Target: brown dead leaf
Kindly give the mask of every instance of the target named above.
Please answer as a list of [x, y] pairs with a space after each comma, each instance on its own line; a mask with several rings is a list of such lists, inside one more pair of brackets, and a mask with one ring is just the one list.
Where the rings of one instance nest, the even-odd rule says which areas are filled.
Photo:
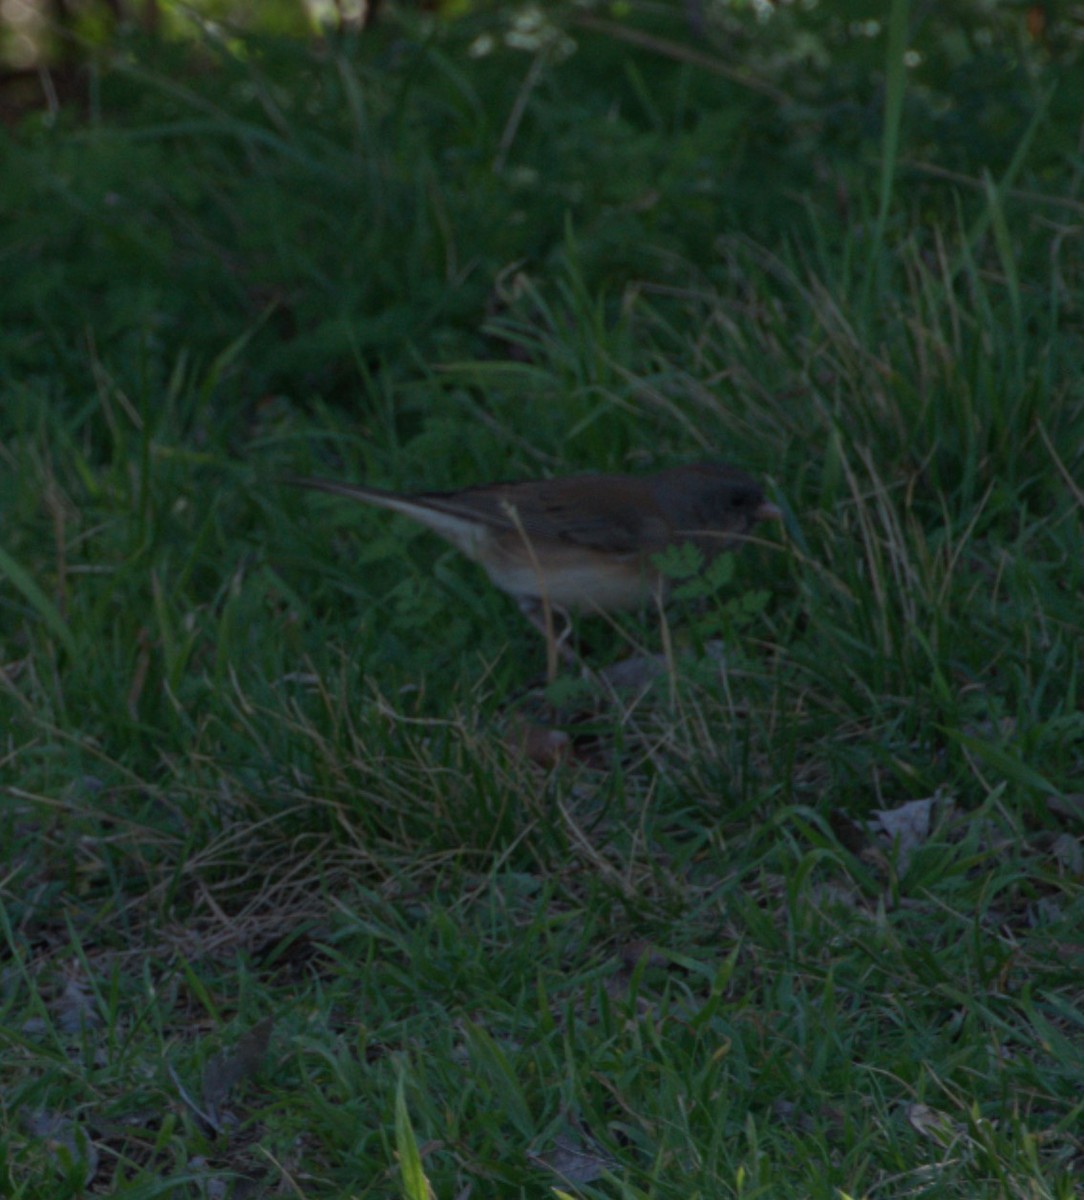
[[568, 760], [572, 743], [568, 734], [561, 730], [545, 726], [517, 716], [510, 721], [505, 732], [505, 741], [509, 748], [538, 766], [552, 768]]

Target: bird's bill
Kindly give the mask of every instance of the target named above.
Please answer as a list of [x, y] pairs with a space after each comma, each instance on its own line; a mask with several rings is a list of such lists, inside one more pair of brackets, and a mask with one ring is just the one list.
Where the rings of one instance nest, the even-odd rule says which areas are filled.
[[784, 517], [783, 510], [773, 503], [764, 500], [755, 511], [755, 517], [758, 521], [771, 520], [783, 521]]

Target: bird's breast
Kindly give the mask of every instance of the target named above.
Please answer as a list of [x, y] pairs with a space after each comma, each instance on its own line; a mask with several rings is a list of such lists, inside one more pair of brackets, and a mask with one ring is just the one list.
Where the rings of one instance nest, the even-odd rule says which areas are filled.
[[642, 556], [606, 554], [559, 544], [535, 541], [529, 548], [500, 539], [504, 543], [497, 552], [477, 556], [495, 585], [517, 598], [545, 599], [553, 605], [578, 610], [614, 610], [638, 607], [653, 594], [661, 579]]

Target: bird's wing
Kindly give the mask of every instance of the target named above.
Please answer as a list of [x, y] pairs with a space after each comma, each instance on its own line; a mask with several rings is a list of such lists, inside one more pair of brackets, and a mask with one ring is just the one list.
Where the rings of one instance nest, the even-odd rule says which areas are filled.
[[620, 481], [610, 476], [604, 489], [593, 488], [594, 476], [565, 478], [551, 483], [539, 482], [489, 485], [447, 495], [431, 493], [413, 498], [452, 515], [476, 518], [498, 532], [518, 532], [535, 542], [552, 542], [619, 554], [649, 553], [664, 548], [672, 536], [669, 525], [634, 480]]

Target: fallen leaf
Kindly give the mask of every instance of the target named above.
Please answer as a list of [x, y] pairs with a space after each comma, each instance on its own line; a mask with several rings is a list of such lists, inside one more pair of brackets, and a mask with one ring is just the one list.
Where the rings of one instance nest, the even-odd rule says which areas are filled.
[[550, 769], [569, 759], [570, 739], [568, 734], [561, 730], [544, 726], [522, 718], [517, 718], [508, 724], [505, 735], [506, 744], [514, 751], [537, 765]]
[[54, 1007], [59, 1028], [66, 1033], [77, 1033], [101, 1027], [102, 1019], [97, 1010], [95, 999], [79, 979], [69, 979]]
[[45, 1110], [23, 1113], [23, 1123], [31, 1135], [42, 1139], [50, 1156], [59, 1170], [66, 1174], [72, 1166], [82, 1165], [84, 1186], [88, 1186], [98, 1172], [99, 1156], [96, 1146], [81, 1126], [70, 1118]]
[[202, 1083], [202, 1095], [207, 1116], [217, 1125], [220, 1119], [219, 1109], [235, 1086], [244, 1080], [252, 1077], [257, 1073], [267, 1049], [274, 1021], [274, 1017], [267, 1017], [239, 1038], [232, 1050], [213, 1056], [205, 1065]]
[[531, 1158], [550, 1169], [565, 1182], [573, 1184], [589, 1183], [599, 1178], [614, 1165], [612, 1160], [585, 1148], [585, 1144], [567, 1135], [559, 1135], [555, 1140], [553, 1149], [542, 1154], [531, 1154]]
[[1051, 847], [1051, 851], [1055, 859], [1064, 870], [1073, 875], [1078, 875], [1084, 872], [1084, 850], [1079, 839], [1066, 832], [1056, 836]]
[[905, 875], [913, 852], [925, 843], [931, 831], [933, 809], [943, 799], [938, 794], [932, 797], [907, 802], [895, 808], [875, 811], [872, 820], [867, 823], [868, 830], [883, 841], [888, 841], [895, 850], [897, 871], [900, 877]]
[[1055, 814], [1084, 823], [1084, 793], [1064, 793], [1066, 794], [1047, 795], [1046, 800], [1048, 808]]
[[963, 1133], [962, 1128], [944, 1113], [924, 1104], [915, 1103], [908, 1106], [906, 1112], [908, 1121], [916, 1131], [945, 1148], [956, 1142]]

